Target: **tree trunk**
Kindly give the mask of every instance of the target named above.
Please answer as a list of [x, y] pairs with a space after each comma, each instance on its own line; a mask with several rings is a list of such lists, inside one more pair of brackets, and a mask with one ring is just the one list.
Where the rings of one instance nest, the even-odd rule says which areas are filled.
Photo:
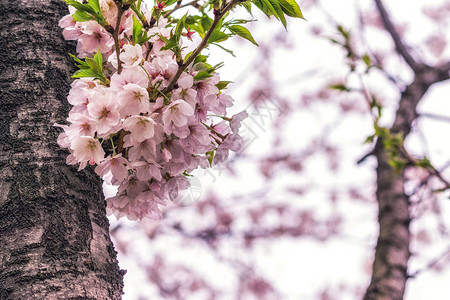
[[70, 107], [66, 99], [68, 92], [73, 63], [69, 61], [68, 52], [74, 52], [63, 39], [58, 23], [59, 19], [68, 12], [64, 1], [34, 0], [11, 1], [1, 0], [0, 37], [0, 251], [0, 299], [121, 299], [123, 284], [123, 274], [118, 265], [115, 251], [108, 233], [109, 224], [105, 212], [105, 202], [102, 192], [100, 179], [89, 169], [77, 173], [76, 168], [66, 165], [65, 160], [68, 153], [55, 143], [60, 130], [52, 125], [56, 122], [63, 123]]
[[[376, 144], [375, 153], [378, 162], [377, 171], [377, 189], [376, 194], [379, 207], [378, 221], [379, 225], [379, 234], [376, 249], [371, 282], [366, 292], [364, 299], [369, 300], [399, 300], [403, 299], [406, 283], [408, 278], [407, 267], [410, 256], [410, 227], [409, 199], [404, 190], [405, 181], [404, 170], [399, 172], [389, 165], [387, 155], [380, 139]], [[390, 129], [391, 133], [401, 133], [405, 139], [410, 132], [417, 115], [416, 108], [431, 85], [437, 82], [448, 79], [448, 67], [434, 68], [423, 65], [415, 71], [415, 80], [402, 92], [394, 123]]]
[[379, 235], [377, 243], [371, 283], [366, 292], [364, 299], [369, 300], [379, 300], [383, 299], [390, 300], [398, 300], [403, 299], [407, 277], [407, 266], [410, 255], [409, 247], [410, 241], [410, 236], [409, 225], [410, 221], [408, 197], [404, 194], [404, 181], [402, 173], [397, 173], [388, 163], [387, 155], [382, 146], [380, 141], [377, 146], [376, 156], [378, 161], [377, 174], [377, 192], [376, 194], [379, 206], [378, 223], [379, 221]]

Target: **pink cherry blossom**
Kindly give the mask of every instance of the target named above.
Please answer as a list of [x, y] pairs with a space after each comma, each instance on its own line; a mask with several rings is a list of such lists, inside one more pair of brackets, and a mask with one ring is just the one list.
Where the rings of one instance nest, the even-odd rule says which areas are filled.
[[87, 109], [91, 118], [97, 126], [97, 131], [99, 135], [103, 135], [111, 131], [114, 131], [114, 127], [118, 125], [120, 121], [120, 115], [117, 108], [117, 104], [112, 99], [111, 95], [104, 95], [102, 96], [98, 96], [94, 102], [90, 102], [87, 106]]
[[242, 121], [248, 117], [248, 115], [246, 111], [243, 111], [235, 115], [231, 118], [230, 125], [232, 132], [237, 133], [238, 133]]
[[79, 24], [73, 20], [73, 18], [71, 14], [64, 16], [60, 21], [58, 25], [62, 28], [63, 28], [63, 35], [66, 40], [77, 40], [81, 34], [81, 29]]
[[167, 107], [162, 116], [165, 130], [168, 134], [172, 133], [171, 126], [174, 125], [177, 127], [180, 127], [186, 125], [188, 121], [188, 117], [194, 115], [194, 110], [188, 103], [183, 100], [178, 100], [173, 102]]
[[213, 150], [214, 146], [212, 145], [210, 136], [210, 132], [204, 125], [200, 124], [192, 124], [189, 127], [190, 134], [184, 139], [180, 141], [185, 151], [186, 151], [192, 154], [203, 153]]
[[133, 163], [133, 167], [135, 167], [136, 171], [136, 178], [142, 181], [148, 181], [152, 179], [159, 181], [162, 179], [161, 172], [161, 166], [156, 163], [152, 163], [145, 161], [140, 161]]
[[111, 80], [110, 87], [114, 89], [119, 91], [126, 85], [130, 83], [136, 84], [146, 89], [148, 87], [149, 81], [147, 76], [145, 72], [142, 68], [138, 67], [131, 68], [127, 68], [123, 70], [120, 74], [116, 73], [112, 74]]
[[152, 160], [157, 157], [156, 156], [156, 144], [154, 140], [152, 139], [147, 139], [137, 144], [131, 142], [135, 142], [130, 139], [131, 135], [127, 135], [124, 139], [125, 143], [124, 144], [125, 147], [129, 147], [129, 153], [128, 151], [129, 159], [133, 161], [137, 161], [141, 159], [141, 157], [148, 161]]
[[113, 38], [101, 25], [94, 21], [85, 22], [81, 28], [81, 34], [78, 40], [77, 51], [84, 56], [87, 53], [93, 53], [98, 50], [103, 53], [105, 53], [109, 51], [113, 43], [114, 43]]
[[58, 137], [57, 140], [58, 145], [62, 148], [70, 148], [71, 140], [67, 135], [67, 133], [65, 132], [69, 126], [66, 125], [62, 125], [55, 123], [54, 122], [53, 126], [61, 128], [65, 131], [63, 132], [61, 132]]
[[177, 81], [179, 88], [173, 91], [172, 95], [172, 99], [182, 99], [189, 103], [194, 109], [197, 103], [197, 94], [196, 90], [192, 88], [193, 84], [194, 81], [192, 76], [187, 74], [188, 73], [183, 73], [183, 75], [181, 75], [179, 80]]
[[138, 44], [134, 45], [129, 44], [125, 44], [122, 49], [122, 54], [121, 52], [119, 58], [123, 63], [124, 68], [135, 67], [142, 63], [143, 55], [142, 47]]
[[211, 111], [219, 115], [226, 115], [226, 110], [227, 108], [232, 106], [234, 101], [232, 97], [226, 94], [220, 94], [217, 98], [216, 105], [213, 107], [212, 107]]
[[149, 96], [147, 90], [139, 85], [134, 83], [130, 83], [123, 86], [123, 90], [118, 93], [119, 102], [121, 107], [122, 116], [139, 114], [140, 113], [148, 112], [149, 108]]
[[202, 98], [198, 99], [199, 107], [200, 108], [205, 111], [212, 111], [218, 104], [218, 99], [216, 94], [210, 94]]
[[144, 116], [135, 115], [127, 118], [123, 123], [123, 128], [126, 130], [131, 132], [131, 137], [134, 141], [139, 142], [143, 142], [144, 140], [152, 138], [155, 132], [154, 130], [154, 126], [156, 123], [152, 118]]
[[190, 187], [190, 183], [188, 179], [184, 176], [178, 176], [170, 178], [165, 184], [164, 184], [162, 189], [165, 194], [170, 198], [168, 199], [175, 200], [178, 196], [180, 191], [186, 190]]
[[110, 24], [115, 24], [115, 22], [117, 15], [117, 7], [114, 2], [114, 0], [101, 0], [100, 2], [100, 6], [102, 13]]
[[165, 160], [163, 161], [169, 162], [171, 160], [172, 156], [171, 152], [166, 148], [165, 148], [161, 150], [162, 158]]
[[128, 177], [128, 171], [129, 167], [128, 166], [129, 162], [120, 154], [113, 157], [109, 156], [95, 168], [95, 172], [101, 177], [105, 176], [108, 172], [112, 173], [113, 178], [112, 182], [116, 184], [121, 182]]
[[78, 113], [74, 113], [69, 115], [68, 121], [72, 123], [66, 130], [67, 135], [72, 138], [76, 137], [77, 136], [89, 136], [94, 137], [95, 133], [96, 132], [98, 128], [96, 124], [87, 115]]
[[216, 95], [220, 92], [216, 85], [220, 80], [219, 76], [215, 74], [213, 77], [208, 78], [204, 80], [198, 81], [195, 84], [197, 93], [197, 97], [200, 102], [204, 97], [205, 97], [212, 94]]
[[178, 70], [178, 66], [176, 62], [171, 59], [169, 61], [162, 57], [157, 57], [150, 63], [145, 63], [144, 66], [147, 71], [151, 77], [151, 81], [153, 85], [161, 84], [162, 87], [166, 87], [169, 83], [171, 79], [175, 74]]
[[95, 98], [95, 93], [94, 88], [98, 85], [90, 78], [82, 78], [74, 81], [71, 86], [72, 86], [68, 96], [68, 102], [73, 106], [72, 111], [76, 113], [85, 113], [87, 110], [87, 106], [91, 99]]
[[137, 197], [139, 193], [143, 192], [147, 189], [147, 185], [145, 181], [141, 181], [134, 175], [132, 175], [127, 178], [119, 187], [118, 191], [119, 193], [126, 192], [127, 195], [133, 199]]
[[92, 161], [96, 163], [100, 163], [104, 158], [105, 153], [100, 144], [99, 141], [92, 137], [86, 136], [78, 136], [71, 141], [71, 148], [73, 151], [73, 155], [77, 160], [79, 162], [83, 162]]

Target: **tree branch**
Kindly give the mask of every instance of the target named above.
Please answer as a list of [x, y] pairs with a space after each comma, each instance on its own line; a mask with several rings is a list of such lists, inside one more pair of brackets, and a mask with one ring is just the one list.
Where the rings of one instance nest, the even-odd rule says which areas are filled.
[[[445, 185], [444, 188], [438, 190], [442, 191], [445, 190], [450, 189], [450, 183], [442, 176], [441, 172], [437, 170], [434, 166], [430, 165], [429, 166], [423, 167], [430, 175], [435, 177]], [[416, 165], [420, 165], [420, 164], [419, 160], [410, 155], [402, 146], [398, 149], [400, 152], [411, 164]]]
[[119, 34], [121, 18], [124, 12], [120, 3], [116, 2], [117, 10], [118, 10], [116, 23], [113, 35], [115, 46], [115, 50], [117, 59], [117, 63], [118, 67], [117, 70], [118, 74], [120, 74], [122, 70], [122, 64], [120, 60], [120, 51]]
[[419, 70], [423, 64], [416, 61], [411, 55], [408, 51], [406, 46], [402, 40], [394, 25], [390, 19], [389, 15], [384, 6], [381, 0], [375, 0], [375, 2], [379, 12], [384, 26], [391, 36], [394, 42], [397, 51], [404, 59], [409, 66], [415, 71]]
[[223, 16], [230, 10], [231, 10], [238, 1], [239, 0], [233, 0], [227, 4], [223, 7], [218, 10], [214, 10], [214, 19], [211, 26], [200, 43], [194, 51], [189, 57], [186, 61], [180, 64], [177, 72], [167, 87], [163, 91], [163, 93], [167, 93], [172, 90], [176, 82], [181, 75], [185, 68], [191, 64], [194, 60], [208, 44], [208, 41], [214, 30]]
[[438, 121], [446, 122], [450, 122], [450, 116], [446, 116], [438, 114], [424, 112], [419, 114], [419, 117], [423, 117], [431, 119]]
[[417, 276], [425, 271], [432, 269], [435, 266], [445, 257], [450, 253], [450, 247], [448, 247], [443, 253], [434, 259], [432, 260], [425, 266], [423, 268], [416, 271], [408, 275], [409, 278], [416, 278]]
[[181, 1], [179, 1], [180, 4], [178, 4], [172, 9], [163, 14], [164, 19], [165, 18], [168, 18], [171, 14], [179, 9], [189, 6], [192, 6], [198, 9], [200, 7], [197, 2], [199, 1], [197, 0], [195, 0], [188, 3], [182, 5], [181, 6]]

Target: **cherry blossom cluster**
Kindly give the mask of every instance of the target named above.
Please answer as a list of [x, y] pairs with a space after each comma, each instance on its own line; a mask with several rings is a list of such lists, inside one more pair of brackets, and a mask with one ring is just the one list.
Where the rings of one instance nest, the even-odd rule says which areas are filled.
[[[93, 20], [81, 22], [73, 20], [74, 9], [59, 22], [66, 40], [76, 40], [78, 58], [101, 58], [103, 79], [92, 77], [82, 77], [73, 82], [67, 101], [73, 106], [67, 119], [69, 125], [57, 125], [64, 129], [58, 139], [59, 145], [71, 151], [66, 160], [68, 164], [79, 164], [79, 171], [89, 165], [96, 165], [95, 172], [109, 183], [118, 187], [116, 196], [107, 199], [107, 212], [118, 217], [125, 216], [133, 220], [146, 217], [155, 218], [161, 216], [160, 208], [165, 205], [167, 199], [176, 199], [180, 192], [189, 188], [189, 173], [198, 168], [207, 168], [226, 161], [230, 150], [238, 152], [244, 141], [238, 133], [241, 121], [247, 116], [245, 111], [227, 118], [227, 109], [233, 105], [233, 99], [219, 90], [219, 75], [214, 71], [209, 76], [195, 77], [204, 70], [202, 63], [190, 64], [180, 75], [171, 89], [167, 89], [180, 67], [175, 52], [164, 48], [176, 25], [159, 15], [154, 25], [144, 29], [149, 39], [141, 44], [133, 42], [133, 17], [135, 13], [131, 10], [124, 11], [117, 23], [118, 10], [113, 0], [101, 0], [100, 5], [102, 14], [118, 35], [116, 42], [111, 30]], [[194, 39], [192, 31], [187, 31], [180, 41], [183, 56], [196, 47], [201, 39]], [[155, 18], [151, 11], [142, 11], [146, 19]]]

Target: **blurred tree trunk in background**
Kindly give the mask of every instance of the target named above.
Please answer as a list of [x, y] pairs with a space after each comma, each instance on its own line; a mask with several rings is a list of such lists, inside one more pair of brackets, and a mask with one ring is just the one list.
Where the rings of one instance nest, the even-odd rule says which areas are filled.
[[109, 224], [105, 212], [105, 202], [101, 187], [101, 181], [90, 169], [80, 172], [65, 163], [67, 152], [60, 149], [56, 142], [59, 130], [52, 125], [56, 122], [62, 123], [70, 108], [66, 98], [69, 88], [71, 68], [68, 52], [74, 52], [63, 39], [57, 22], [68, 11], [64, 1], [35, 0], [31, 1], [11, 1], [1, 0], [0, 5], [1, 16], [0, 51], [0, 248], [0, 299], [121, 299], [123, 283], [115, 252], [108, 233]]
[[[379, 223], [379, 236], [377, 242], [371, 282], [366, 292], [365, 299], [388, 299], [395, 300], [403, 299], [406, 282], [408, 278], [408, 261], [410, 257], [410, 230], [409, 225], [411, 220], [410, 213], [410, 203], [405, 191], [405, 167], [398, 171], [389, 163], [390, 159], [383, 144], [383, 140], [379, 138], [374, 153], [378, 162], [377, 173], [377, 185], [376, 194], [379, 207], [378, 219]], [[450, 62], [431, 67], [418, 59], [413, 57], [409, 47], [405, 45], [391, 20], [381, 0], [375, 0], [385, 30], [391, 35], [397, 52], [409, 66], [414, 73], [414, 80], [402, 91], [394, 123], [389, 130], [392, 134], [401, 134], [404, 141], [410, 132], [414, 122], [418, 116], [416, 108], [431, 85], [449, 78]], [[404, 157], [406, 162], [410, 163], [408, 157]], [[407, 153], [399, 153], [407, 156]]]

